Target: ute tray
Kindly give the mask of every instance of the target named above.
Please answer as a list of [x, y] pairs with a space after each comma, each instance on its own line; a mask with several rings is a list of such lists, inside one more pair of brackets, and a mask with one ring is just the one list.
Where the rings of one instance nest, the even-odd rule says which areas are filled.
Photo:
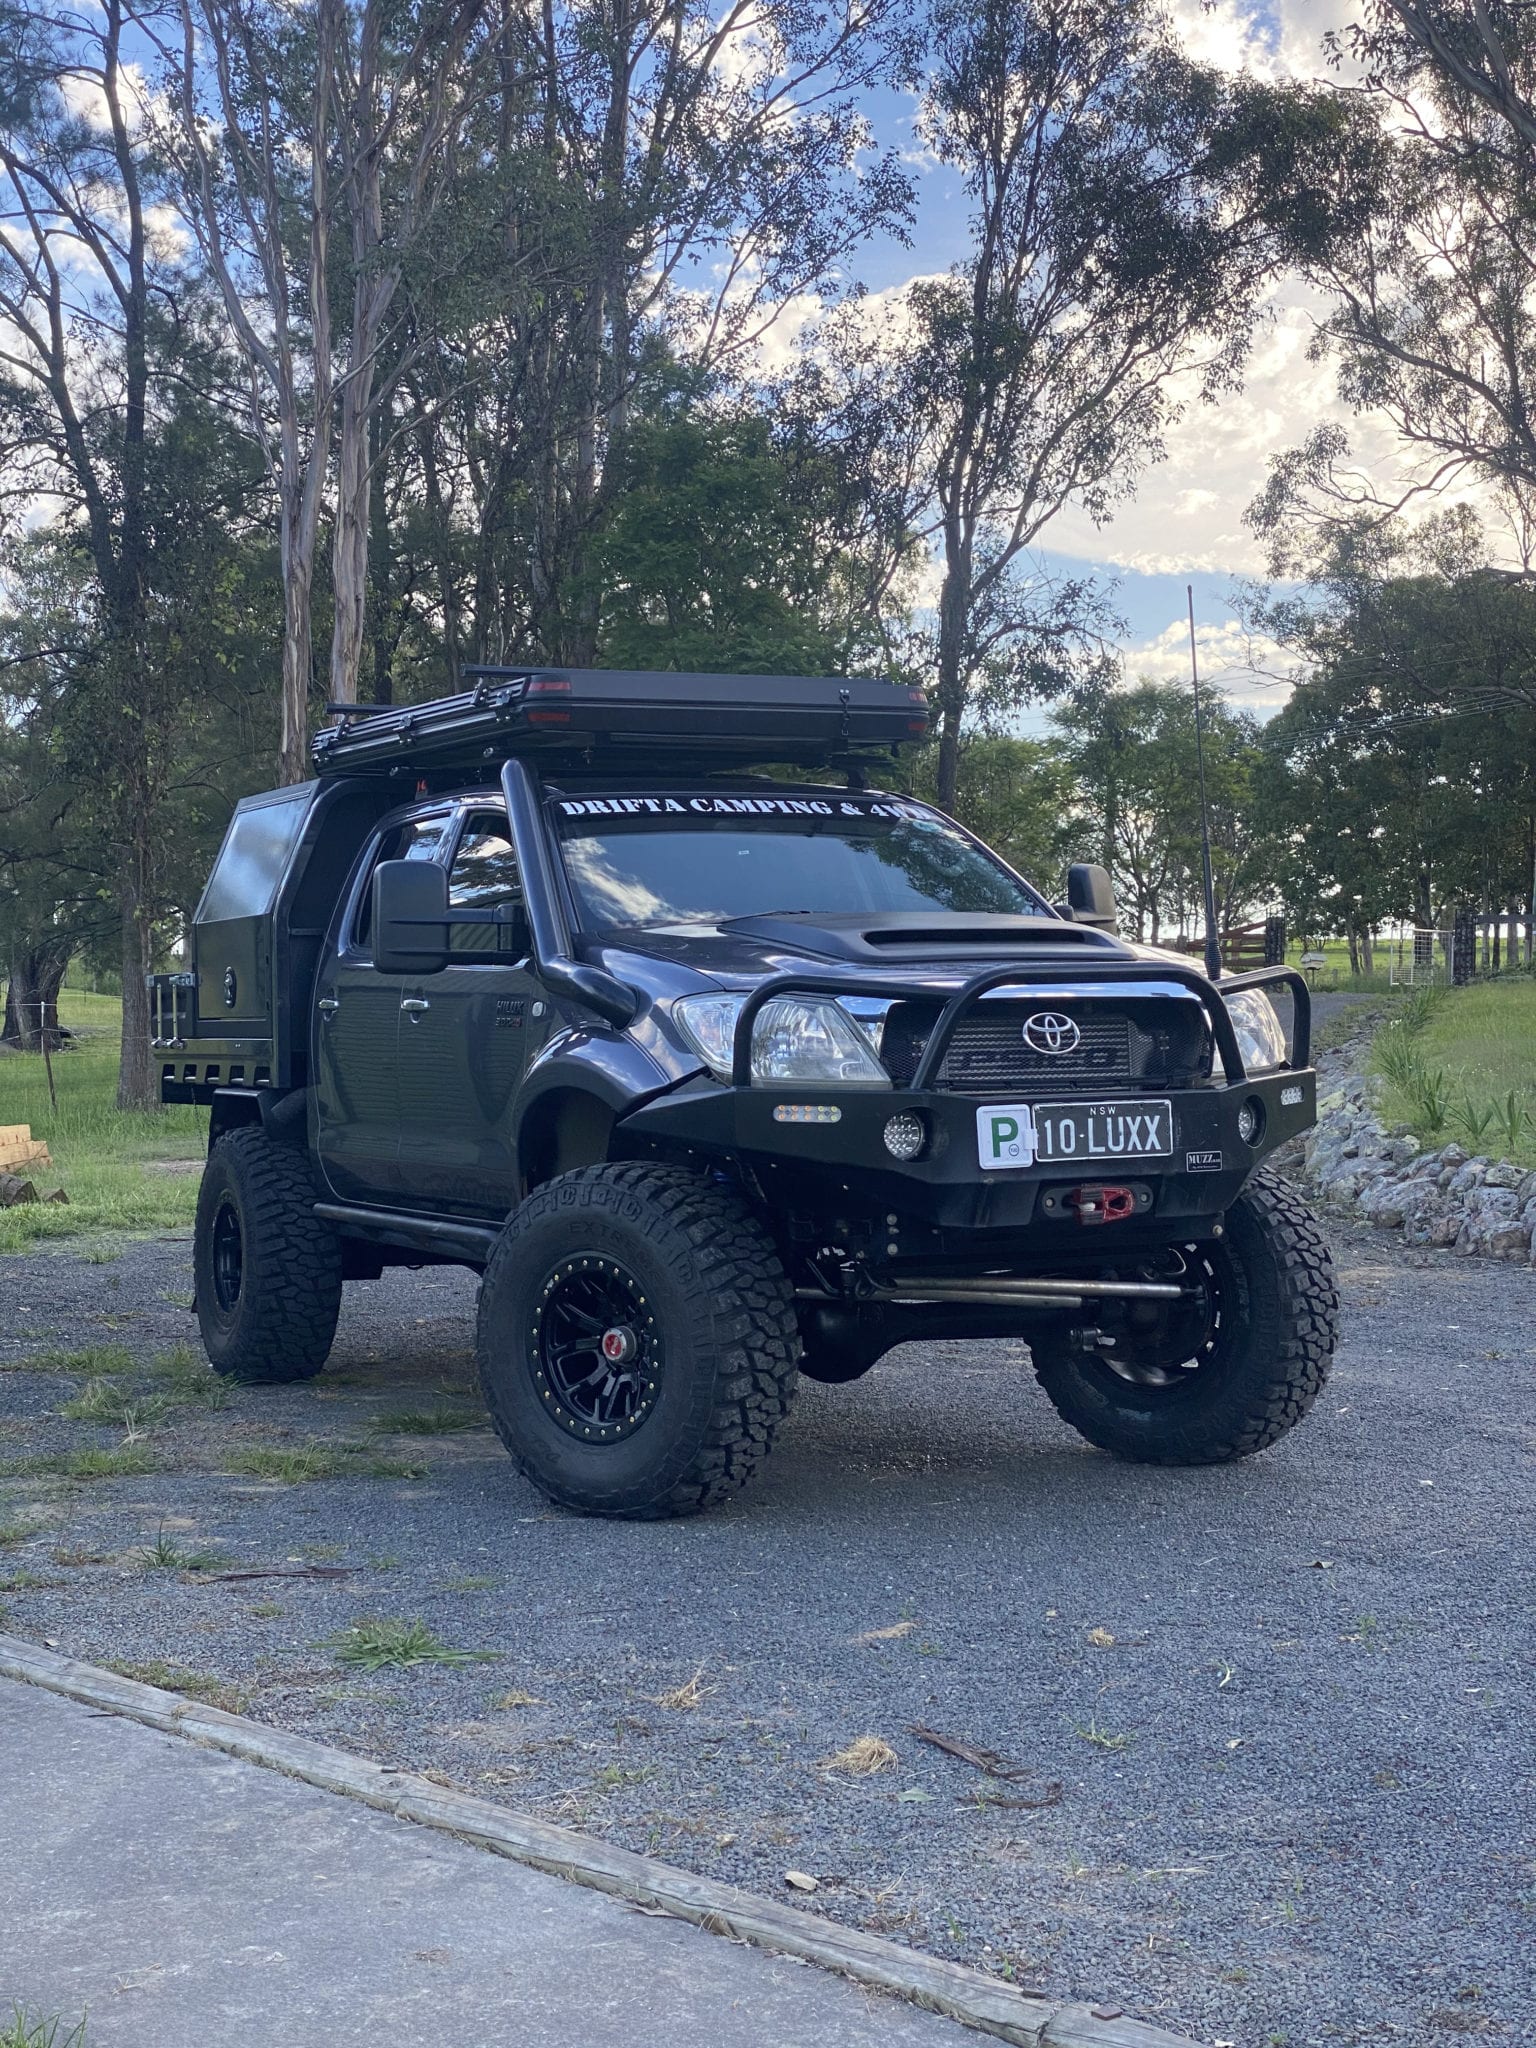
[[669, 771], [774, 763], [824, 767], [893, 752], [926, 736], [928, 703], [922, 690], [878, 680], [589, 670], [541, 666], [469, 670], [479, 681], [473, 691], [403, 707], [338, 707], [341, 722], [316, 734], [311, 749], [320, 777], [439, 772], [471, 779], [510, 755], [537, 754], [551, 765], [614, 766], [664, 758]]

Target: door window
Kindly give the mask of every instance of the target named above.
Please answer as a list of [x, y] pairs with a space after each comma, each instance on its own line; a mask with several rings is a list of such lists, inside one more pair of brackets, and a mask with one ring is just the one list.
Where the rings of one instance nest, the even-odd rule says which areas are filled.
[[370, 934], [373, 872], [384, 860], [431, 860], [437, 857], [447, 833], [449, 820], [445, 814], [403, 822], [384, 833], [375, 852], [354, 909], [352, 943], [360, 949], [367, 950]]
[[[529, 943], [521, 879], [504, 812], [473, 814], [466, 820], [449, 874], [450, 920], [454, 909], [509, 907], [512, 914], [512, 948], [517, 955], [527, 952]], [[450, 949], [455, 953], [487, 954], [506, 965], [512, 963], [495, 943], [495, 934], [478, 924], [450, 925]]]

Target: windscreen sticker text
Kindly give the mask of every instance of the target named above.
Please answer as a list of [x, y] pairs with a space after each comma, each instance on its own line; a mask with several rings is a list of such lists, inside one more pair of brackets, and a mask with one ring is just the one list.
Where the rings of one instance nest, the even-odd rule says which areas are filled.
[[708, 794], [683, 797], [664, 795], [597, 796], [559, 800], [557, 808], [562, 817], [696, 816], [731, 816], [885, 818], [892, 820], [928, 817], [923, 806], [892, 799], [869, 799]]

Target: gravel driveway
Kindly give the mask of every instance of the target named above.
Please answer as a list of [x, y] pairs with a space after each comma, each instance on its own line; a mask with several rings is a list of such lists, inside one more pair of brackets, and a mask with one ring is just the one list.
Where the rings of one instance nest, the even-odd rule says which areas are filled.
[[[810, 1385], [757, 1487], [708, 1520], [647, 1526], [583, 1521], [547, 1510], [481, 1426], [422, 1433], [403, 1421], [481, 1421], [468, 1378], [472, 1280], [431, 1271], [350, 1289], [332, 1369], [308, 1388], [239, 1390], [214, 1407], [188, 1357], [189, 1244], [181, 1239], [7, 1258], [0, 1273], [0, 1592], [12, 1629], [165, 1682], [166, 1675], [272, 1722], [408, 1765], [696, 1869], [783, 1896], [786, 1869], [816, 1877], [815, 1907], [1063, 1996], [1090, 1997], [1241, 2048], [1489, 2036], [1536, 2039], [1536, 1780], [1530, 1590], [1536, 1583], [1536, 1274], [1338, 1235], [1348, 1317], [1338, 1371], [1310, 1423], [1265, 1457], [1227, 1470], [1158, 1473], [1114, 1464], [1068, 1434], [1033, 1388], [1021, 1345], [907, 1347], [850, 1388]], [[337, 1665], [329, 1642], [361, 1617], [423, 1618], [441, 1643], [495, 1660], [369, 1674]], [[93, 1365], [153, 1470], [97, 1479], [57, 1469], [79, 1451], [123, 1446], [124, 1423], [61, 1418]], [[863, 1734], [890, 1742], [896, 1767], [854, 1778], [824, 1762]], [[991, 1774], [914, 1738], [917, 1724], [997, 1754]], [[220, 1579], [218, 1561], [290, 1577]], [[296, 1484], [259, 1476], [263, 1468], [321, 1473]]]

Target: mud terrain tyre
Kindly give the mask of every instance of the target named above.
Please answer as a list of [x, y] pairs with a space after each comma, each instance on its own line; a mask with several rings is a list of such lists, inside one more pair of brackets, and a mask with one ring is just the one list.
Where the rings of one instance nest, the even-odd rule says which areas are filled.
[[210, 1154], [199, 1193], [194, 1240], [195, 1302], [205, 1351], [216, 1372], [243, 1383], [285, 1383], [311, 1378], [322, 1369], [334, 1340], [342, 1293], [342, 1249], [338, 1236], [313, 1214], [316, 1195], [308, 1160], [299, 1148], [273, 1139], [256, 1126], [243, 1126], [220, 1138]]
[[497, 1432], [524, 1476], [559, 1505], [592, 1515], [653, 1519], [693, 1514], [718, 1504], [752, 1477], [771, 1447], [795, 1394], [800, 1349], [791, 1286], [768, 1235], [736, 1194], [680, 1170], [611, 1163], [564, 1174], [535, 1190], [510, 1217], [483, 1277], [477, 1328], [477, 1360], [482, 1387]]
[[1327, 1378], [1335, 1345], [1338, 1304], [1330, 1256], [1311, 1213], [1283, 1178], [1260, 1171], [1225, 1215], [1223, 1236], [1182, 1248], [1188, 1271], [1206, 1284], [1200, 1327], [1118, 1337], [1113, 1351], [1099, 1355], [1073, 1350], [1061, 1337], [1032, 1347], [1037, 1377], [1062, 1418], [1091, 1443], [1128, 1460], [1162, 1465], [1198, 1465], [1235, 1461], [1269, 1447], [1305, 1417]]

